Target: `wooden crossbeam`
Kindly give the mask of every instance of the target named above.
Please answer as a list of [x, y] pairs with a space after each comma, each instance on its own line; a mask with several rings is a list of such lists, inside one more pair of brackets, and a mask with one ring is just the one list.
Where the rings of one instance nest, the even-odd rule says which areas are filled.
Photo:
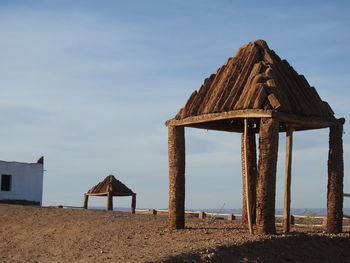
[[186, 125], [186, 127], [196, 128], [209, 130], [213, 130], [230, 132], [234, 132], [243, 133], [244, 130], [243, 127], [239, 127], [232, 125], [221, 123], [209, 122], [211, 123], [199, 123]]
[[209, 123], [221, 120], [233, 119], [242, 118], [258, 118], [271, 117], [279, 120], [280, 123], [292, 125], [295, 127], [295, 130], [299, 130], [318, 129], [325, 128], [342, 124], [346, 121], [344, 118], [337, 119], [333, 117], [325, 118], [313, 116], [302, 116], [285, 113], [272, 110], [250, 109], [246, 110], [237, 110], [225, 112], [204, 114], [202, 115], [188, 117], [180, 120], [172, 119], [165, 122], [166, 126], [184, 126], [195, 127], [194, 124], [201, 124], [203, 125], [195, 128], [205, 128], [205, 126], [210, 127], [206, 129], [208, 129], [239, 132], [243, 132], [241, 128], [236, 131], [234, 126], [230, 127], [230, 125], [218, 125], [216, 128], [214, 124], [212, 127]]
[[271, 117], [272, 115], [272, 111], [270, 110], [237, 110], [233, 111], [224, 112], [216, 113], [212, 113], [196, 116], [189, 117], [179, 120], [173, 119], [169, 120], [165, 123], [167, 127], [168, 126], [185, 126], [190, 124], [201, 123], [227, 119], [238, 118], [252, 118]]

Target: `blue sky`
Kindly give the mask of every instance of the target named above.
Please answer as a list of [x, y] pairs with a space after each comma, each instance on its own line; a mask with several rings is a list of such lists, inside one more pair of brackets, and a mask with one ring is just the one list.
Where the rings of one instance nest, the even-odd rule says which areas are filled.
[[[346, 1], [221, 1], [66, 1], [62, 0], [32, 1], [12, 1], [0, 0], [0, 108], [2, 124], [0, 131], [0, 160], [32, 162], [45, 155], [44, 205], [81, 205], [84, 192], [109, 174], [113, 174], [138, 193], [138, 207], [166, 208], [168, 195], [167, 130], [163, 122], [173, 117], [194, 90], [199, 88], [205, 78], [217, 69], [245, 43], [263, 38], [279, 56], [285, 59], [316, 88], [323, 99], [329, 102], [338, 117], [349, 119], [350, 111], [348, 106], [350, 75], [350, 4]], [[240, 134], [235, 134], [186, 129], [187, 164], [186, 207], [194, 208], [239, 208], [241, 204]], [[328, 129], [295, 133], [292, 187], [292, 208], [326, 207]], [[284, 145], [285, 135], [281, 133], [277, 181], [276, 207], [281, 207], [283, 202]], [[343, 190], [350, 192], [349, 164], [349, 126], [346, 122], [344, 138], [345, 181]], [[115, 199], [117, 206], [129, 206], [129, 198]], [[91, 205], [105, 205], [105, 199], [94, 198]], [[350, 200], [345, 200], [345, 206], [350, 207]]]

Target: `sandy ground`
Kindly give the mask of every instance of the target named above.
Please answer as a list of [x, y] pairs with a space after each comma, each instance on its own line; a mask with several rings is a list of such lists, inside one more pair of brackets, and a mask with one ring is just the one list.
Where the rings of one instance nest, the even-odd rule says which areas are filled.
[[272, 236], [251, 236], [245, 226], [241, 225], [239, 221], [231, 222], [222, 220], [187, 218], [187, 229], [171, 231], [166, 228], [166, 217], [161, 215], [130, 214], [124, 212], [65, 209], [59, 208], [45, 208], [10, 205], [0, 205], [0, 262], [140, 262], [350, 262], [350, 232], [337, 235], [324, 235], [321, 230], [305, 229], [293, 229], [293, 233], [286, 235], [280, 234]]

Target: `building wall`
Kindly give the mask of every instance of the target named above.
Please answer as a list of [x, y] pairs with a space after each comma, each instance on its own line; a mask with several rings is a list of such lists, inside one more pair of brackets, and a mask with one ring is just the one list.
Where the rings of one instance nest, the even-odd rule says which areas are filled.
[[0, 187], [0, 200], [20, 200], [33, 201], [42, 203], [43, 183], [43, 164], [39, 163], [26, 163], [12, 162], [0, 161], [0, 185], [1, 183], [1, 174], [7, 174], [11, 175], [11, 191], [1, 191], [1, 184]]

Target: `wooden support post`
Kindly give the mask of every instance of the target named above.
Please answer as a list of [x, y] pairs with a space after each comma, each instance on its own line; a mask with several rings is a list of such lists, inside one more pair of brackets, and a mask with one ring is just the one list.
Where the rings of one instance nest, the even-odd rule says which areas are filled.
[[343, 132], [343, 125], [339, 125], [330, 127], [329, 142], [328, 170], [327, 212], [327, 233], [330, 233], [334, 234], [342, 232], [343, 208], [343, 179], [344, 175], [343, 152], [343, 144], [342, 140]]
[[236, 219], [234, 214], [228, 214], [227, 219], [229, 221], [234, 221]]
[[157, 215], [157, 210], [153, 209], [149, 209], [150, 213], [150, 214], [155, 215]]
[[261, 118], [259, 136], [259, 158], [257, 184], [257, 216], [256, 220], [257, 230], [258, 234], [272, 234], [276, 233], [275, 220], [275, 204], [276, 182], [276, 169], [278, 152], [279, 124], [279, 120], [272, 118]]
[[295, 219], [294, 215], [291, 215], [290, 218], [290, 224], [293, 225], [295, 224]]
[[112, 193], [108, 193], [107, 198], [107, 210], [113, 210], [113, 197]]
[[[247, 160], [249, 175], [250, 193], [250, 197], [252, 223], [255, 224], [256, 220], [256, 189], [257, 171], [256, 142], [256, 138], [255, 133], [252, 129], [248, 127], [247, 140], [248, 140], [247, 147]], [[246, 190], [245, 168], [246, 164], [245, 165], [244, 136], [244, 132], [241, 137], [241, 141], [242, 171], [243, 192], [242, 213], [242, 223], [248, 223], [247, 211], [246, 202], [246, 193], [245, 188]]]
[[136, 194], [133, 194], [132, 196], [131, 209], [131, 213], [134, 214], [135, 214], [136, 206]]
[[323, 228], [327, 228], [327, 217], [324, 217], [322, 221], [322, 226]]
[[293, 134], [294, 130], [292, 126], [288, 126], [287, 128], [286, 137], [286, 158], [285, 175], [284, 196], [284, 203], [283, 224], [283, 228], [284, 232], [290, 232], [290, 226], [291, 222], [290, 215], [291, 191], [291, 178], [292, 156]]
[[89, 196], [86, 194], [84, 194], [84, 203], [83, 208], [86, 209], [88, 208], [88, 202]]
[[244, 120], [244, 158], [245, 168], [244, 166], [245, 172], [245, 186], [246, 186], [245, 190], [246, 196], [246, 203], [247, 213], [248, 223], [250, 234], [254, 234], [254, 232], [252, 224], [252, 212], [251, 201], [250, 182], [250, 176], [248, 168], [248, 120], [246, 117]]
[[168, 147], [169, 169], [169, 203], [168, 224], [169, 228], [180, 229], [185, 227], [185, 141], [184, 126], [168, 126]]
[[206, 213], [202, 211], [200, 213], [199, 211], [198, 218], [201, 219], [205, 219], [206, 217]]

